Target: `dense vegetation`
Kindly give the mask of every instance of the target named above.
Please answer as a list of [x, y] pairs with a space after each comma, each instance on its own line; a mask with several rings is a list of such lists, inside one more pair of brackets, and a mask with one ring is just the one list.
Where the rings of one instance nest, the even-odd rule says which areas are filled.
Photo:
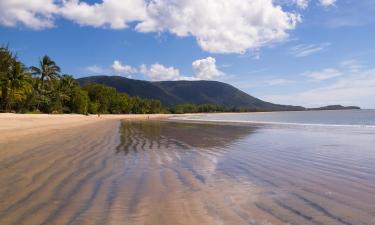
[[[82, 85], [86, 85], [92, 83], [103, 84], [114, 88], [121, 93], [126, 93], [131, 96], [139, 96], [143, 98], [150, 98], [160, 100], [164, 106], [171, 107], [182, 104], [190, 103], [199, 105], [203, 104], [207, 104], [225, 107], [227, 111], [269, 111], [302, 110], [305, 108], [301, 107], [275, 104], [263, 101], [248, 94], [228, 84], [215, 81], [166, 81], [154, 82], [130, 79], [124, 77], [114, 76], [92, 76], [90, 77], [81, 78], [77, 81]], [[221, 107], [218, 111], [222, 111]]]
[[179, 104], [173, 107], [169, 108], [170, 112], [175, 114], [192, 113], [196, 113], [215, 112], [253, 112], [262, 111], [260, 110], [255, 108], [237, 107], [227, 107], [219, 105], [207, 104], [193, 104], [188, 103], [184, 104]]
[[10, 51], [8, 47], [0, 47], [0, 85], [1, 89], [0, 96], [0, 111], [5, 112], [19, 112], [24, 113], [28, 112], [57, 113], [78, 113], [82, 114], [95, 113], [159, 113], [164, 112], [160, 101], [156, 100], [144, 99], [137, 97], [130, 97], [126, 94], [120, 93], [114, 88], [98, 84], [92, 84], [82, 87], [76, 81], [72, 76], [61, 73], [61, 69], [53, 60], [46, 56], [41, 59], [38, 66], [33, 66], [29, 68], [25, 67], [23, 63], [19, 61], [16, 55]]

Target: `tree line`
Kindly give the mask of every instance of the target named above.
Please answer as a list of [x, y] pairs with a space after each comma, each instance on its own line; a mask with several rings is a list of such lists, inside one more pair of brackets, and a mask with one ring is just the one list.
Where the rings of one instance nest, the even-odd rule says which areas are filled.
[[260, 110], [255, 108], [239, 107], [227, 107], [219, 105], [211, 104], [193, 104], [187, 103], [185, 104], [180, 104], [175, 106], [171, 108], [169, 108], [169, 112], [176, 114], [193, 113], [205, 113], [224, 112], [253, 112], [260, 111]]
[[165, 111], [159, 100], [145, 99], [137, 97], [131, 97], [126, 94], [117, 92], [116, 89], [104, 85], [96, 84], [92, 84], [82, 87], [78, 83], [71, 75], [63, 74], [59, 66], [49, 56], [43, 56], [38, 66], [26, 67], [7, 46], [0, 47], [0, 112], [13, 112], [26, 113], [30, 112], [41, 113], [73, 113], [86, 114], [109, 113], [113, 114], [128, 113], [140, 114], [153, 113], [161, 113]]
[[91, 84], [81, 87], [75, 79], [71, 75], [63, 74], [56, 62], [46, 55], [42, 57], [37, 66], [26, 67], [10, 49], [6, 46], [1, 46], [0, 51], [0, 112], [35, 113], [67, 113], [90, 114], [141, 114], [164, 113], [174, 113], [178, 114], [185, 113], [224, 112], [241, 112], [256, 111], [256, 109], [240, 108], [228, 108], [223, 106], [208, 104], [182, 104], [171, 107], [163, 107], [159, 100], [148, 99], [144, 99], [137, 96], [129, 96], [123, 93], [120, 93], [114, 88], [99, 84]]

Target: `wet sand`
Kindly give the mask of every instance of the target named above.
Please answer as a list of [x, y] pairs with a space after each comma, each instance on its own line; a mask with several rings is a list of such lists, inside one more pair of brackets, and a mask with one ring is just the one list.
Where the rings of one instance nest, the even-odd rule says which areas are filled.
[[[14, 126], [1, 130], [0, 147], [0, 224], [99, 224], [151, 225], [252, 224], [375, 224], [375, 131], [371, 129], [318, 128], [254, 125], [226, 125], [161, 121], [125, 121], [120, 117], [101, 119], [93, 119], [69, 123], [69, 119], [58, 126], [47, 121], [38, 132], [21, 132], [18, 138]], [[3, 133], [8, 133], [8, 138], [4, 138]]]

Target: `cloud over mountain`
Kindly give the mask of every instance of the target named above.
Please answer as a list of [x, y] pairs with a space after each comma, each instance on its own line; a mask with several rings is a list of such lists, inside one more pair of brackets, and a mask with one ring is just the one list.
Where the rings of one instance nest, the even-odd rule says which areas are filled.
[[208, 80], [213, 79], [224, 74], [224, 73], [219, 70], [218, 69], [216, 65], [216, 59], [212, 57], [207, 57], [207, 58], [194, 61], [192, 64], [192, 66], [195, 72], [195, 76], [199, 79], [204, 80]]
[[112, 69], [117, 73], [119, 74], [123, 74], [127, 75], [132, 74], [137, 72], [137, 69], [132, 67], [132, 66], [124, 64], [120, 61], [119, 60], [115, 60], [112, 65]]
[[173, 67], [168, 67], [158, 63], [155, 63], [150, 66], [142, 65], [140, 67], [140, 72], [153, 81], [168, 80], [182, 80], [185, 78], [184, 77], [180, 75], [180, 71], [177, 69]]
[[217, 68], [216, 63], [216, 59], [212, 57], [207, 57], [207, 58], [196, 60], [192, 62], [192, 67], [195, 73], [191, 76], [185, 76], [181, 75], [179, 70], [173, 67], [169, 67], [158, 63], [152, 64], [151, 66], [141, 65], [139, 71], [139, 72], [143, 74], [151, 80], [155, 81], [172, 80], [176, 81], [177, 80], [211, 80], [223, 75], [225, 74]]

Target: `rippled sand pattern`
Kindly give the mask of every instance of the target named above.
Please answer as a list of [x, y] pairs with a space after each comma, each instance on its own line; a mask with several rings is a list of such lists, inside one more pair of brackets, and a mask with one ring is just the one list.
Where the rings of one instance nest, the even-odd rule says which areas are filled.
[[0, 225], [17, 224], [90, 224], [159, 225], [260, 224], [375, 224], [375, 132], [371, 129], [348, 130], [341, 128], [319, 128], [223, 125], [158, 121], [134, 122], [107, 121], [49, 135], [30, 137], [18, 142], [0, 143], [1, 152], [0, 159]]

